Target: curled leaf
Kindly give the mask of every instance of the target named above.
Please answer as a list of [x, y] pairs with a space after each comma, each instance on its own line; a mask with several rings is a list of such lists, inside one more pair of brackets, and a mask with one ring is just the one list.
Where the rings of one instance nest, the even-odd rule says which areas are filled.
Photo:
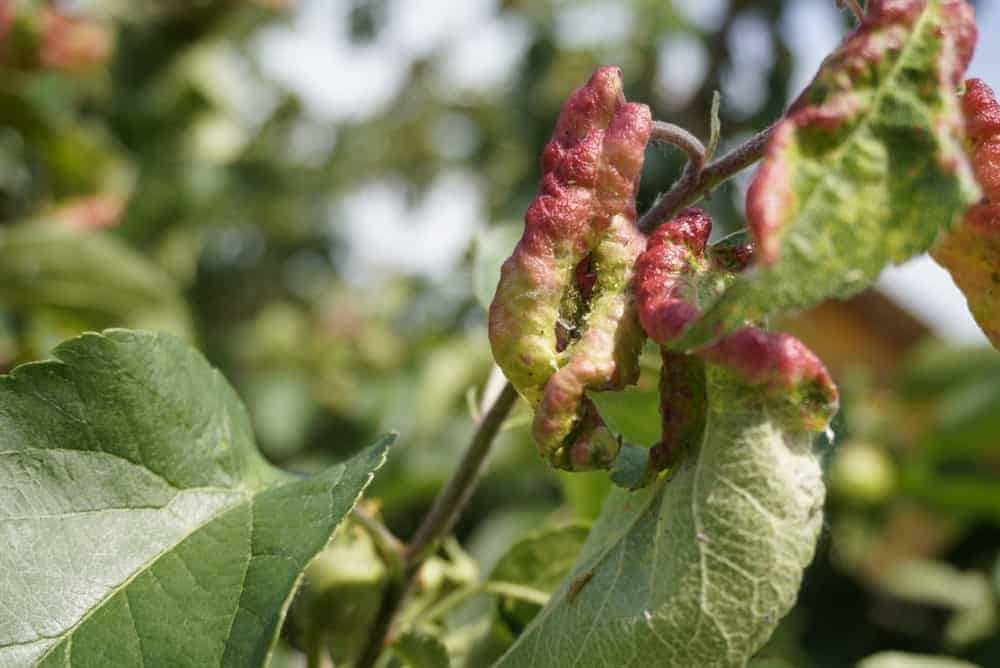
[[[748, 382], [778, 392], [788, 393], [795, 406], [813, 406], [819, 416], [831, 400], [825, 389], [833, 385], [819, 360], [793, 336], [745, 327], [691, 353], [675, 352], [671, 348], [683, 334], [687, 326], [699, 317], [701, 301], [724, 290], [734, 277], [732, 270], [741, 270], [752, 257], [753, 249], [741, 235], [734, 235], [711, 247], [707, 243], [713, 224], [708, 214], [696, 209], [689, 209], [657, 229], [637, 263], [636, 296], [641, 322], [651, 339], [662, 345], [661, 394], [662, 440], [652, 450], [650, 463], [658, 471], [674, 465], [685, 451], [691, 449], [704, 431], [706, 407], [706, 387], [704, 362], [730, 367]], [[815, 429], [816, 424], [805, 424], [802, 428]]]
[[901, 262], [931, 247], [941, 231], [950, 228], [980, 195], [961, 145], [962, 121], [955, 94], [977, 38], [972, 9], [965, 0], [874, 0], [868, 4], [864, 21], [825, 62], [817, 76], [774, 129], [762, 164], [747, 196], [747, 214], [758, 252], [756, 267], [743, 273], [685, 334], [678, 347], [694, 349], [767, 314], [803, 308], [828, 297], [844, 298], [868, 286], [887, 264]]
[[980, 79], [972, 79], [966, 83], [966, 91], [962, 101], [969, 141], [969, 152], [977, 178], [983, 190], [984, 199], [969, 209], [962, 223], [941, 240], [932, 252], [933, 257], [947, 269], [966, 297], [973, 315], [994, 346], [1000, 348], [1000, 105], [991, 89]]
[[619, 69], [606, 66], [596, 71], [587, 84], [573, 93], [564, 106], [554, 134], [542, 157], [542, 189], [527, 211], [524, 232], [512, 256], [505, 262], [490, 311], [489, 329], [494, 358], [521, 395], [536, 407], [533, 433], [541, 453], [556, 467], [574, 470], [608, 467], [618, 450], [618, 441], [607, 429], [585, 391], [619, 389], [638, 378], [638, 354], [643, 338], [627, 288], [631, 279], [633, 263], [646, 242], [635, 225], [635, 192], [651, 127], [650, 110], [644, 105], [625, 102]]
[[576, 565], [551, 600], [498, 665], [504, 668], [538, 665], [704, 667], [743, 666], [765, 642], [795, 601], [804, 568], [811, 561], [821, 526], [824, 492], [819, 464], [811, 444], [814, 431], [824, 428], [836, 407], [836, 391], [816, 357], [788, 337], [751, 330], [705, 356], [706, 404], [705, 425], [696, 449], [678, 464], [673, 474], [638, 492], [612, 491]]

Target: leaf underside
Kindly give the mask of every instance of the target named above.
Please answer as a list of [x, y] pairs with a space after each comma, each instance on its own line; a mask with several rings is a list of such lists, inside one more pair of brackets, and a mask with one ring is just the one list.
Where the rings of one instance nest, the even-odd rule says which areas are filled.
[[764, 642], [795, 601], [804, 566], [811, 561], [822, 520], [823, 487], [817, 458], [812, 450], [810, 433], [783, 428], [767, 400], [716, 366], [708, 374], [710, 398], [707, 426], [698, 453], [687, 458], [669, 480], [663, 476], [650, 487], [634, 492], [613, 490], [574, 568], [546, 606], [498, 665], [507, 668], [526, 666], [648, 666], [679, 667], [742, 666]]
[[256, 450], [246, 412], [228, 383], [197, 353], [173, 337], [125, 330], [111, 330], [66, 341], [54, 351], [55, 360], [25, 365], [0, 378], [0, 560], [0, 666], [262, 665], [268, 656], [303, 568], [323, 547], [383, 461], [391, 438], [385, 438], [350, 461], [305, 480], [267, 465]]

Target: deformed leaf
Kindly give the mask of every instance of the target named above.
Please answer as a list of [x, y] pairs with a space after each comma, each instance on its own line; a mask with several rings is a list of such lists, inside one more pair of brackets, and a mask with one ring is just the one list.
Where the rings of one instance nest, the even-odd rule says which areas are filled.
[[303, 569], [323, 547], [384, 460], [390, 436], [348, 461], [307, 480], [270, 467], [257, 452], [244, 408], [227, 382], [199, 354], [171, 336], [124, 330], [111, 330], [66, 341], [54, 351], [55, 360], [24, 365], [0, 379], [0, 552], [0, 666], [214, 665], [253, 666], [265, 663]]
[[984, 199], [970, 208], [961, 224], [943, 239], [933, 251], [933, 257], [947, 269], [967, 298], [970, 309], [986, 335], [996, 348], [1000, 348], [1000, 104], [991, 89], [981, 80], [974, 79], [967, 82], [962, 104], [970, 145], [969, 150], [977, 178], [983, 190]]
[[826, 61], [813, 82], [774, 129], [762, 165], [747, 196], [747, 215], [757, 249], [757, 266], [743, 273], [684, 335], [677, 347], [692, 350], [749, 321], [757, 322], [767, 314], [801, 309], [828, 297], [844, 298], [868, 286], [886, 265], [901, 262], [931, 247], [940, 233], [951, 227], [980, 195], [962, 147], [962, 123], [956, 94], [977, 36], [971, 8], [965, 0], [872, 0], [861, 25]]
[[[706, 356], [707, 418], [700, 446], [678, 464], [674, 473], [635, 493], [613, 490], [572, 572], [498, 665], [508, 668], [539, 665], [700, 667], [743, 666], [762, 645], [795, 602], [804, 567], [811, 561], [821, 526], [824, 492], [818, 458], [812, 448], [812, 435], [827, 424], [835, 405], [835, 392], [818, 360], [790, 337], [750, 331]], [[767, 341], [756, 356], [745, 355], [749, 345]]]
[[51, 307], [83, 314], [93, 326], [130, 326], [167, 330], [179, 335], [189, 335], [190, 324], [187, 312], [177, 288], [164, 272], [144, 258], [113, 238], [96, 232], [83, 233], [70, 231], [59, 225], [33, 222], [0, 228], [0, 302], [11, 307]]

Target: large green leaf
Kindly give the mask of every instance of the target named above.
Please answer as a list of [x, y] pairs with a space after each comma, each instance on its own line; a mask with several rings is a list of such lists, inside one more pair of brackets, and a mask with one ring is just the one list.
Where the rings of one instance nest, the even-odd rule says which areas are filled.
[[792, 392], [780, 399], [767, 389], [746, 384], [725, 368], [708, 364], [708, 421], [699, 449], [685, 458], [671, 477], [662, 476], [650, 486], [634, 493], [613, 489], [575, 567], [545, 607], [498, 665], [506, 668], [541, 665], [698, 667], [741, 666], [760, 648], [795, 601], [804, 567], [811, 561], [822, 522], [823, 488], [819, 463], [811, 444], [813, 433], [790, 417], [801, 409], [806, 393]]
[[55, 360], [25, 365], [0, 378], [0, 553], [0, 666], [260, 665], [265, 662], [303, 568], [326, 544], [384, 459], [390, 436], [351, 460], [306, 480], [269, 466], [257, 452], [244, 408], [229, 385], [199, 354], [168, 335], [119, 330], [73, 338], [54, 350]]
[[968, 205], [980, 195], [961, 144], [962, 121], [956, 93], [975, 38], [971, 9], [964, 0], [912, 0], [902, 3], [875, 0], [868, 5], [866, 21], [826, 61], [814, 81], [773, 132], [765, 158], [747, 197], [747, 213], [757, 248], [756, 266], [739, 277], [675, 346], [679, 349], [695, 348], [748, 321], [758, 321], [768, 314], [800, 309], [829, 297], [845, 298], [871, 284], [886, 265], [901, 262], [931, 247], [940, 233], [958, 221]]
[[82, 315], [92, 327], [131, 326], [170, 331], [179, 335], [189, 335], [190, 324], [187, 312], [176, 286], [162, 270], [115, 239], [96, 232], [74, 232], [54, 223], [25, 223], [0, 229], [0, 305], [11, 307], [49, 307], [66, 310]]

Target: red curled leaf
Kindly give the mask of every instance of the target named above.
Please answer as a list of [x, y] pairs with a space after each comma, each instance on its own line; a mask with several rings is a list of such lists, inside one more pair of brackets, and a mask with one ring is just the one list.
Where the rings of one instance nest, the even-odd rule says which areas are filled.
[[836, 388], [829, 374], [818, 357], [799, 340], [787, 333], [769, 332], [747, 326], [723, 338], [714, 344], [699, 351], [699, 355], [709, 363], [726, 368], [736, 375], [746, 384], [775, 395], [786, 395], [789, 422], [809, 431], [821, 430], [836, 411], [838, 397]]
[[704, 362], [696, 355], [672, 352], [661, 347], [661, 370], [659, 388], [662, 438], [650, 451], [649, 466], [655, 471], [665, 470], [675, 465], [686, 451], [694, 447], [703, 435], [707, 417], [707, 394]]
[[971, 311], [986, 335], [996, 348], [1000, 348], [1000, 106], [992, 90], [981, 80], [973, 79], [967, 82], [962, 104], [970, 144], [969, 151], [977, 178], [983, 188], [984, 199], [969, 209], [962, 223], [945, 236], [932, 252], [933, 257], [949, 271], [956, 283], [966, 296]]
[[670, 347], [699, 316], [699, 304], [734, 280], [732, 272], [744, 269], [752, 255], [752, 247], [740, 235], [732, 235], [711, 246], [707, 244], [713, 222], [703, 210], [690, 209], [657, 228], [636, 265], [635, 291], [641, 322], [649, 337], [663, 346], [660, 390], [661, 396], [662, 440], [651, 452], [650, 463], [657, 471], [674, 465], [682, 454], [696, 443], [704, 429], [707, 400], [704, 362], [725, 369], [739, 379], [740, 383], [788, 400], [772, 402], [778, 406], [788, 406], [790, 423], [797, 428], [815, 430], [826, 424], [836, 407], [837, 395], [831, 379], [819, 359], [795, 338], [787, 334], [766, 332], [752, 327], [745, 327], [689, 354], [671, 351]]
[[701, 209], [689, 208], [672, 220], [658, 226], [648, 240], [646, 249], [636, 261], [634, 286], [640, 321], [648, 336], [661, 345], [670, 346], [700, 314], [701, 304], [710, 302], [734, 279], [734, 273], [743, 270], [753, 258], [753, 247], [743, 233], [731, 235], [710, 246], [708, 242], [712, 227], [711, 217]]
[[704, 255], [712, 224], [704, 210], [691, 208], [683, 212], [676, 218], [658, 227], [650, 237], [646, 249], [639, 257], [636, 264], [635, 287], [641, 324], [649, 337], [660, 344], [667, 344], [681, 334], [685, 328], [698, 314], [697, 276], [704, 273], [706, 266]]
[[537, 407], [533, 433], [540, 450], [555, 466], [575, 470], [607, 467], [617, 452], [617, 441], [607, 432], [595, 409], [583, 394], [588, 390], [620, 389], [638, 378], [638, 355], [643, 336], [628, 289], [635, 259], [645, 246], [645, 239], [635, 226], [635, 192], [651, 127], [650, 110], [644, 105], [625, 102], [619, 69], [604, 66], [566, 101], [552, 138], [543, 153], [541, 190], [526, 213], [524, 233], [513, 254], [503, 265], [497, 290], [490, 308], [489, 333], [495, 359], [521, 395]]
[[980, 79], [975, 78], [966, 81], [966, 91], [962, 98], [962, 110], [965, 118], [967, 134], [970, 140], [974, 142], [982, 142], [1000, 134], [1000, 107], [990, 86]]

